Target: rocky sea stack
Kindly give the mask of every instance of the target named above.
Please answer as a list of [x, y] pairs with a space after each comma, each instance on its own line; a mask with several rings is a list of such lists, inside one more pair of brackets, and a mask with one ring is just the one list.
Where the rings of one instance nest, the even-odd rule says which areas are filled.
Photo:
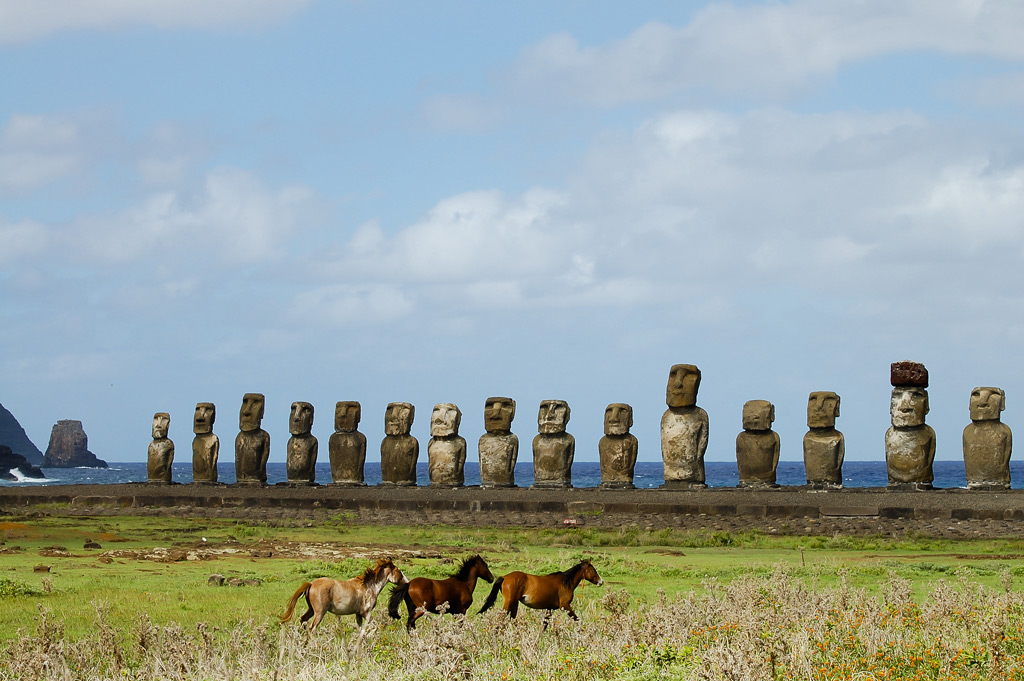
[[[22, 455], [13, 452], [11, 448], [5, 445], [0, 445], [0, 479], [5, 480], [17, 480], [21, 478], [32, 478], [41, 479], [45, 477], [42, 471], [37, 467], [28, 462]], [[14, 475], [13, 470], [19, 471], [20, 475]]]
[[48, 447], [43, 459], [42, 467], [67, 468], [82, 467], [108, 468], [107, 463], [88, 451], [88, 440], [81, 421], [75, 420], [60, 420], [53, 426]]

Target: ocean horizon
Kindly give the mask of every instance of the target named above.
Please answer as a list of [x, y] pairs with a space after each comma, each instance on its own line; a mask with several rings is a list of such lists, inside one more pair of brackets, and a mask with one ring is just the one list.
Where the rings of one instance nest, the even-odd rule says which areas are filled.
[[[0, 486], [61, 485], [84, 484], [120, 484], [147, 481], [146, 462], [109, 462], [109, 468], [43, 468], [45, 479], [26, 479], [15, 481], [0, 481]], [[876, 488], [888, 485], [885, 461], [846, 461], [843, 467], [843, 485], [848, 488]], [[935, 488], [966, 488], [966, 480], [963, 460], [934, 461]], [[738, 483], [738, 474], [735, 462], [707, 461], [705, 467], [708, 487], [735, 487]], [[657, 488], [664, 483], [662, 462], [637, 462], [633, 481], [637, 488]], [[574, 462], [572, 469], [572, 485], [579, 488], [596, 487], [601, 483], [599, 462]], [[782, 486], [801, 486], [806, 484], [803, 461], [780, 461], [777, 470], [777, 483]], [[515, 469], [516, 484], [522, 488], [533, 484], [533, 463], [518, 463]], [[172, 481], [185, 484], [192, 481], [192, 462], [172, 464]], [[272, 462], [267, 464], [268, 484], [287, 481], [286, 463]], [[368, 461], [364, 467], [365, 482], [371, 486], [381, 483], [380, 461]], [[1010, 462], [1012, 489], [1024, 489], [1024, 462]], [[235, 481], [234, 462], [230, 461], [218, 464], [218, 477], [221, 482], [229, 484]], [[465, 465], [465, 482], [467, 486], [480, 485], [479, 464], [467, 461]], [[316, 483], [328, 484], [332, 481], [329, 461], [316, 464]], [[421, 460], [417, 467], [417, 483], [421, 486], [430, 485], [426, 460]]]

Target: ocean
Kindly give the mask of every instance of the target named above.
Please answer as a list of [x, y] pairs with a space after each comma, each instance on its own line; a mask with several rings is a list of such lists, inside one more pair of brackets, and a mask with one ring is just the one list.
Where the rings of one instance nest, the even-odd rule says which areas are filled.
[[[112, 462], [109, 469], [81, 468], [44, 468], [45, 480], [0, 481], [0, 486], [23, 485], [113, 484], [147, 481], [146, 462]], [[843, 467], [844, 486], [849, 488], [866, 487], [885, 487], [887, 483], [886, 467], [884, 461], [846, 461]], [[963, 461], [935, 461], [933, 468], [935, 477], [934, 486], [938, 488], [960, 488], [967, 487]], [[706, 479], [709, 487], [732, 487], [737, 486], [738, 476], [735, 462], [706, 462]], [[662, 462], [637, 462], [634, 484], [639, 488], [658, 488], [663, 482]], [[598, 462], [575, 462], [572, 469], [573, 487], [597, 487], [600, 483], [600, 467]], [[806, 484], [802, 461], [779, 461], [776, 481], [782, 486], [798, 486]], [[522, 488], [533, 483], [533, 468], [531, 463], [519, 463], [516, 467], [516, 482]], [[172, 480], [182, 483], [191, 482], [191, 463], [173, 463]], [[268, 484], [287, 480], [285, 464], [273, 462], [267, 465]], [[1024, 488], [1024, 461], [1010, 463], [1013, 488]], [[368, 485], [378, 484], [381, 479], [379, 462], [366, 462], [365, 477]], [[233, 461], [218, 465], [219, 481], [231, 484], [235, 479]], [[466, 485], [479, 485], [479, 465], [468, 461], [465, 466]], [[317, 482], [324, 484], [332, 482], [329, 463], [321, 462], [316, 465]], [[429, 480], [426, 461], [421, 461], [418, 465], [418, 485], [429, 485]]]

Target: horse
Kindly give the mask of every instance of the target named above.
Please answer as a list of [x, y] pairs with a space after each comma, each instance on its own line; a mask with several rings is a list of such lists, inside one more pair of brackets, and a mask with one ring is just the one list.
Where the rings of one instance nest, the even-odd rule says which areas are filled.
[[390, 596], [388, 612], [393, 619], [400, 619], [399, 607], [404, 600], [408, 613], [407, 629], [414, 629], [416, 620], [427, 612], [438, 614], [441, 605], [447, 605], [447, 612], [454, 614], [465, 614], [469, 609], [478, 577], [492, 583], [494, 578], [483, 558], [477, 555], [464, 560], [456, 572], [448, 578], [440, 580], [418, 577], [406, 583], [394, 587]]
[[543, 629], [547, 628], [552, 611], [559, 609], [566, 611], [573, 620], [579, 620], [571, 606], [576, 588], [584, 579], [598, 586], [602, 585], [603, 581], [589, 559], [585, 559], [567, 570], [546, 575], [534, 575], [521, 572], [513, 572], [496, 579], [492, 589], [480, 611], [482, 614], [495, 604], [499, 591], [504, 595], [504, 609], [512, 619], [517, 616], [519, 604], [535, 609], [546, 610]]
[[300, 596], [305, 596], [308, 609], [301, 617], [301, 624], [313, 617], [309, 627], [310, 631], [317, 627], [327, 612], [339, 615], [355, 614], [360, 641], [365, 633], [365, 625], [369, 623], [372, 611], [376, 604], [381, 591], [387, 583], [398, 584], [405, 584], [409, 581], [399, 568], [395, 566], [391, 559], [380, 559], [375, 565], [369, 568], [360, 576], [344, 581], [323, 577], [302, 584], [291, 597], [284, 614], [279, 617], [282, 623], [287, 622], [291, 617]]

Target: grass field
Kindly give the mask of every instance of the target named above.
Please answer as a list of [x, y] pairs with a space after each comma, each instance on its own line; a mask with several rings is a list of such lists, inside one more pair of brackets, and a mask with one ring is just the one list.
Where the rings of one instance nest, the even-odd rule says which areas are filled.
[[[1018, 678], [1024, 661], [1020, 635], [1024, 540], [948, 541], [919, 538], [793, 537], [746, 533], [574, 529], [526, 530], [354, 525], [343, 515], [328, 522], [203, 520], [122, 516], [97, 518], [5, 516], [0, 529], [0, 678], [359, 678], [706, 678], [878, 678], [921, 679]], [[589, 556], [606, 582], [602, 589], [589, 585], [577, 592], [578, 625], [561, 615], [543, 636], [538, 613], [528, 611], [510, 625], [497, 613], [475, 614], [490, 587], [481, 581], [467, 619], [427, 617], [412, 637], [386, 615], [384, 591], [367, 643], [353, 647], [354, 619], [332, 617], [310, 638], [292, 623], [281, 627], [276, 618], [299, 583], [318, 576], [346, 578], [359, 574], [378, 556], [391, 555], [408, 576], [447, 577], [463, 556], [482, 554], [496, 576], [516, 569], [540, 574], [566, 568]], [[209, 586], [213, 573], [251, 582], [245, 586]]]

